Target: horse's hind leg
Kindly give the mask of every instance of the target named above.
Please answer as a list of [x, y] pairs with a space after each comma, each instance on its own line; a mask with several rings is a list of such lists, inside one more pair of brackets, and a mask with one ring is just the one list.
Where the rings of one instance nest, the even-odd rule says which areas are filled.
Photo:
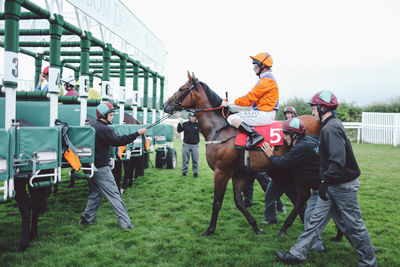
[[245, 186], [246, 180], [244, 175], [235, 175], [232, 180], [233, 184], [234, 193], [234, 197], [235, 203], [237, 207], [243, 214], [245, 216], [249, 223], [253, 228], [256, 234], [259, 235], [263, 233], [263, 231], [259, 228], [258, 227], [255, 219], [254, 218], [245, 207], [243, 202], [242, 199], [242, 194]]
[[214, 198], [213, 202], [212, 215], [209, 227], [208, 228], [201, 236], [208, 236], [214, 233], [215, 231], [216, 226], [219, 212], [222, 206], [223, 201], [225, 192], [226, 192], [227, 183], [228, 183], [230, 177], [220, 171], [216, 170], [214, 173]]

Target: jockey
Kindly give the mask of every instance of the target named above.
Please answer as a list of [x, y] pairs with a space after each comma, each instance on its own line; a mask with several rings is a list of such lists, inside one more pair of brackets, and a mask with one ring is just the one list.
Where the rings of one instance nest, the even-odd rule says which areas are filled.
[[284, 108], [283, 112], [286, 120], [296, 117], [296, 112], [295, 108], [291, 106], [288, 106]]
[[[258, 126], [270, 124], [274, 121], [277, 109], [278, 111], [279, 94], [277, 82], [271, 72], [270, 68], [272, 67], [273, 61], [268, 52], [263, 52], [253, 56], [255, 57], [249, 56], [253, 60], [254, 70], [255, 74], [260, 78], [256, 84], [249, 93], [236, 99], [234, 103], [238, 106], [252, 107], [250, 111], [245, 111], [233, 114], [227, 118], [228, 123], [236, 128], [240, 131], [250, 136], [250, 144], [248, 148], [253, 148], [264, 140], [262, 136], [253, 130], [252, 126]], [[228, 106], [228, 101], [224, 100], [221, 105], [224, 106]]]
[[79, 96], [79, 94], [78, 92], [74, 90], [74, 88], [76, 84], [76, 80], [71, 76], [68, 77], [62, 80], [63, 83], [64, 81], [65, 96]]

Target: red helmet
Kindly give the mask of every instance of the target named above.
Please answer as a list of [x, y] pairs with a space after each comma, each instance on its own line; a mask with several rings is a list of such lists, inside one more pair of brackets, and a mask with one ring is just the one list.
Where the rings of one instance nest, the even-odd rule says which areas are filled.
[[334, 110], [337, 108], [338, 104], [337, 98], [336, 97], [331, 91], [325, 90], [324, 91], [320, 91], [313, 96], [309, 104], [312, 105], [324, 106], [328, 108], [330, 110]]
[[44, 74], [48, 74], [49, 72], [49, 66], [48, 66], [44, 68], [42, 72]]
[[305, 126], [303, 122], [298, 118], [295, 118], [291, 119], [284, 121], [282, 126], [284, 134], [285, 133], [295, 133], [300, 135], [305, 133]]
[[283, 112], [284, 114], [289, 113], [294, 113], [292, 114], [296, 115], [296, 111], [294, 107], [290, 106], [288, 106], [284, 108]]
[[109, 113], [114, 112], [115, 110], [113, 105], [107, 102], [106, 102], [98, 105], [96, 109], [96, 114], [98, 118], [102, 118]]

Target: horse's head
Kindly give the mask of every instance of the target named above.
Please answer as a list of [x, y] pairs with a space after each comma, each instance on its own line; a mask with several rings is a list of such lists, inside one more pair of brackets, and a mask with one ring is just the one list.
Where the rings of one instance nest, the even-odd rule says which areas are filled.
[[198, 96], [198, 85], [199, 83], [197, 79], [194, 74], [190, 75], [188, 71], [188, 81], [183, 85], [164, 103], [164, 112], [168, 113], [172, 113], [175, 111], [180, 111], [183, 109], [195, 108], [196, 104], [196, 100]]

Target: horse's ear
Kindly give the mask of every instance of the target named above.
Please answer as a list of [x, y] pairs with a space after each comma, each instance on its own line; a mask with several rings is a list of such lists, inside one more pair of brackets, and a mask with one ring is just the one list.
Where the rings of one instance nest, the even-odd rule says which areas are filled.
[[193, 84], [193, 77], [191, 76], [189, 71], [186, 72], [188, 72], [188, 76], [189, 84]]

